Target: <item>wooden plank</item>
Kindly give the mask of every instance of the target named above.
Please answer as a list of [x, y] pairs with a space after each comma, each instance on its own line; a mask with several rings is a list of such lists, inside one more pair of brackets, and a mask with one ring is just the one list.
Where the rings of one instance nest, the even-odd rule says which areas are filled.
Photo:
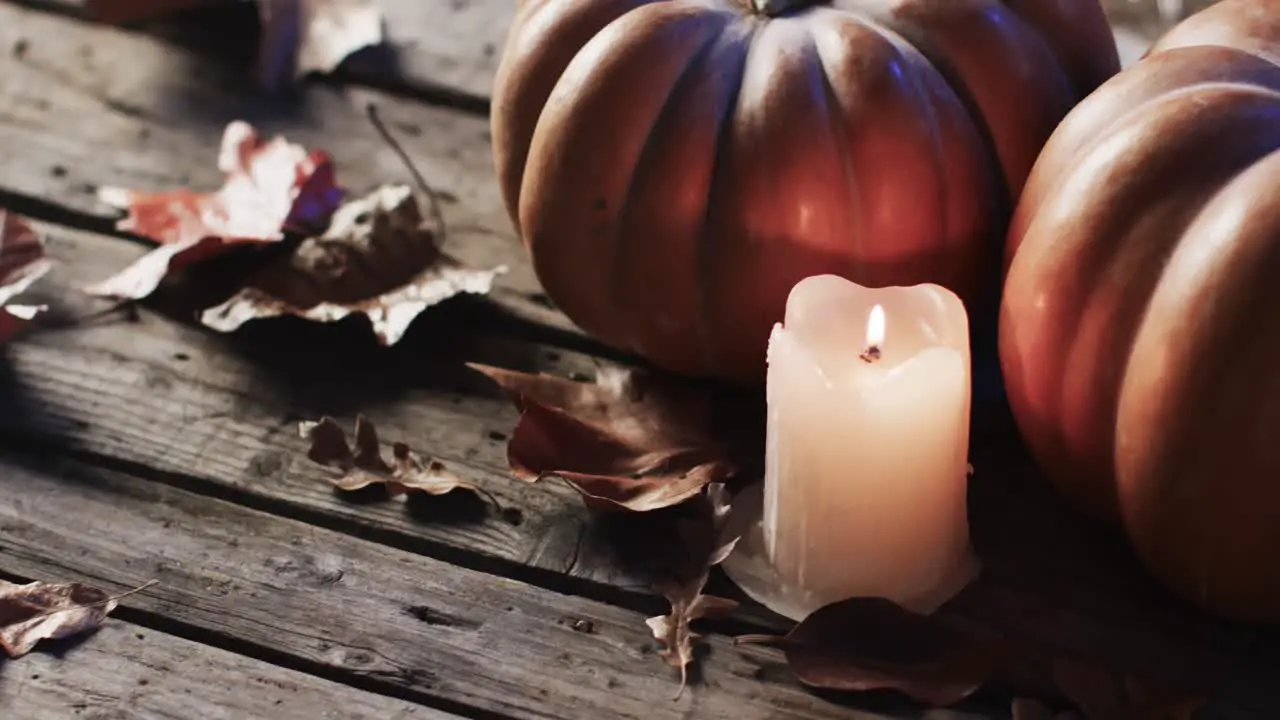
[[33, 455], [0, 459], [0, 492], [7, 500], [0, 509], [0, 571], [26, 577], [90, 581], [108, 589], [157, 579], [160, 583], [120, 602], [140, 617], [162, 617], [176, 635], [182, 628], [273, 656], [274, 663], [358, 679], [367, 686], [468, 715], [494, 713], [513, 718], [698, 718], [745, 720], [877, 717], [820, 699], [799, 687], [768, 650], [733, 646], [727, 638], [712, 635], [699, 682], [675, 701], [675, 674], [659, 659], [641, 614], [454, 566], [363, 540], [131, 477], [49, 457]]
[[417, 166], [442, 195], [450, 228], [445, 248], [462, 259], [480, 266], [507, 265], [511, 270], [500, 278], [493, 299], [518, 316], [559, 329], [577, 332], [563, 315], [549, 308], [502, 205], [493, 172], [487, 120], [482, 117], [394, 98], [374, 91], [312, 87], [297, 98], [271, 100], [255, 95], [244, 69], [219, 63], [147, 36], [0, 3], [0, 73], [5, 79], [0, 91], [0, 190], [25, 195], [101, 220], [116, 217], [114, 211], [96, 201], [96, 187], [110, 185], [152, 190], [184, 186], [215, 188], [222, 179], [216, 167], [216, 151], [223, 128], [231, 119], [247, 119], [267, 134], [280, 133], [307, 146], [327, 149], [337, 161], [339, 182], [358, 193], [383, 182], [408, 182], [412, 179], [395, 152], [380, 137], [366, 115], [367, 104], [374, 103]]
[[[8, 348], [10, 379], [0, 386], [0, 434], [11, 442], [43, 437], [43, 446], [126, 468], [178, 485], [477, 568], [651, 612], [662, 610], [636, 576], [621, 565], [600, 525], [592, 523], [574, 494], [555, 484], [526, 485], [508, 479], [501, 438], [516, 417], [506, 402], [457, 365], [465, 357], [563, 373], [589, 368], [590, 359], [490, 338], [465, 316], [423, 318], [399, 351], [373, 351], [363, 328], [268, 324], [229, 338], [213, 336], [145, 310], [135, 322], [102, 320], [72, 329], [36, 332]], [[975, 427], [975, 536], [991, 568], [1006, 584], [973, 611], [974, 619], [1020, 633], [1037, 643], [1171, 678], [1233, 678], [1234, 693], [1271, 703], [1266, 687], [1280, 679], [1280, 658], [1255, 658], [1251, 631], [1224, 626], [1175, 606], [1156, 590], [1114, 537], [1100, 533], [1055, 501], [1025, 457], [1009, 445], [1010, 428], [983, 422]], [[519, 511], [519, 524], [497, 513], [451, 519], [458, 505], [435, 513], [411, 513], [398, 503], [355, 504], [334, 495], [320, 470], [303, 458], [304, 444], [294, 433], [295, 420], [333, 411], [348, 420], [361, 410], [381, 425], [385, 440], [408, 439], [498, 495], [503, 505]], [[124, 241], [59, 229], [51, 231], [51, 251], [61, 262], [42, 294], [66, 316], [85, 316], [94, 306], [71, 290], [94, 265], [141, 252]], [[769, 625], [768, 615], [749, 605], [744, 620]], [[438, 337], [451, 338], [443, 348], [431, 344]]]
[[7, 717], [23, 720], [65, 720], [73, 717], [142, 720], [248, 720], [255, 717], [276, 720], [312, 720], [339, 717], [352, 720], [447, 720], [456, 716], [402, 700], [381, 696], [112, 618], [98, 632], [72, 643], [58, 643], [56, 653], [39, 651], [0, 666], [0, 704]]
[[[80, 452], [151, 468], [172, 482], [205, 485], [204, 492], [237, 497], [239, 501], [381, 538], [385, 542], [520, 576], [598, 596], [611, 596], [656, 611], [660, 606], [641, 578], [622, 567], [576, 493], [561, 483], [526, 484], [510, 478], [504, 440], [518, 417], [512, 405], [488, 381], [463, 366], [469, 360], [566, 375], [594, 370], [595, 359], [559, 349], [514, 342], [493, 334], [468, 306], [434, 308], [421, 317], [398, 347], [379, 349], [362, 320], [327, 327], [288, 320], [262, 321], [230, 336], [217, 335], [144, 308], [131, 321], [117, 313], [60, 330], [57, 324], [91, 316], [109, 306], [78, 291], [102, 266], [120, 266], [137, 258], [145, 249], [129, 241], [37, 223], [57, 264], [33, 298], [54, 308], [52, 319], [8, 348], [10, 383], [0, 385], [0, 434], [29, 440], [33, 432]], [[504, 512], [486, 512], [483, 506], [444, 502], [445, 514], [407, 510], [401, 503], [362, 504], [339, 496], [329, 485], [330, 472], [305, 459], [306, 443], [297, 433], [297, 422], [331, 413], [350, 430], [358, 412], [376, 422], [385, 441], [407, 440], [419, 451], [439, 458], [498, 497]], [[191, 312], [173, 306], [165, 311], [189, 319]]]

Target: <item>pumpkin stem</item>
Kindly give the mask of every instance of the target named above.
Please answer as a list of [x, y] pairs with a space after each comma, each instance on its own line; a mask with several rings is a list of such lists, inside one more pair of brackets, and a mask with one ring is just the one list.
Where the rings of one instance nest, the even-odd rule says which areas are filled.
[[810, 0], [751, 0], [754, 11], [758, 14], [770, 17], [775, 17], [786, 13], [803, 5], [807, 4]]

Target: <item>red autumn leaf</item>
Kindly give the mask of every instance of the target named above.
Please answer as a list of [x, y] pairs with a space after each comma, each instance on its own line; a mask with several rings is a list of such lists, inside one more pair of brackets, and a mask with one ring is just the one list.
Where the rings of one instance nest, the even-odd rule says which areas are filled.
[[86, 289], [92, 294], [138, 300], [153, 292], [165, 276], [243, 244], [275, 243], [285, 238], [285, 232], [317, 232], [325, 229], [344, 192], [336, 186], [332, 159], [323, 151], [309, 151], [278, 136], [265, 142], [247, 122], [235, 121], [226, 126], [217, 164], [226, 177], [222, 188], [209, 194], [183, 189], [151, 193], [115, 188], [99, 189], [102, 201], [129, 212], [116, 227], [154, 240], [161, 245], [113, 277]]
[[43, 242], [40, 237], [23, 218], [11, 212], [0, 209], [0, 307], [4, 308], [0, 315], [0, 342], [6, 341], [24, 327], [42, 308], [36, 306], [9, 304], [12, 299], [25, 291], [35, 282], [50, 271], [52, 263], [45, 255]]
[[292, 252], [260, 268], [248, 279], [247, 286], [222, 304], [204, 311], [200, 319], [207, 327], [230, 333], [250, 320], [291, 315], [318, 322], [333, 322], [358, 312], [368, 317], [381, 344], [396, 344], [416, 316], [429, 307], [461, 293], [488, 293], [496, 276], [506, 270], [505, 266], [484, 270], [469, 268], [439, 250], [434, 229], [424, 220], [412, 190], [406, 185], [385, 185], [364, 197], [350, 200], [336, 210], [326, 233], [302, 241]]
[[387, 462], [382, 456], [376, 427], [362, 416], [357, 416], [354, 449], [348, 444], [345, 432], [332, 418], [324, 417], [318, 422], [305, 422], [300, 425], [300, 434], [311, 442], [307, 457], [314, 462], [340, 470], [343, 474], [331, 480], [335, 487], [345, 491], [354, 491], [377, 485], [385, 486], [392, 497], [418, 491], [430, 495], [443, 495], [459, 489], [487, 498], [496, 506], [498, 502], [491, 494], [451, 472], [439, 460], [419, 458], [406, 443], [394, 443], [392, 462]]
[[615, 367], [601, 367], [595, 382], [579, 382], [543, 374], [534, 375], [477, 364], [469, 364], [507, 391], [522, 414], [508, 442], [508, 461], [515, 476], [530, 482], [549, 475], [562, 478], [582, 494], [590, 507], [601, 510], [649, 511], [680, 504], [696, 496], [709, 484], [733, 477], [739, 466], [731, 459], [730, 443], [720, 437], [722, 424], [710, 395], [670, 379]]
[[62, 638], [85, 632], [99, 626], [116, 606], [118, 599], [97, 588], [77, 583], [58, 584], [41, 582], [34, 582], [22, 585], [0, 580], [0, 646], [10, 658], [17, 658], [30, 652], [41, 640]]

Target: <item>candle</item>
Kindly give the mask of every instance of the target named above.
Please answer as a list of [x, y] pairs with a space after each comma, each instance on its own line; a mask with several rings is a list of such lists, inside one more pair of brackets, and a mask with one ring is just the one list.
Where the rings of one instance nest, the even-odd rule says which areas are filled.
[[768, 434], [761, 528], [764, 558], [787, 590], [792, 617], [849, 597], [885, 597], [918, 612], [930, 612], [970, 581], [978, 569], [970, 549], [966, 502], [970, 391], [968, 320], [962, 303], [951, 291], [936, 285], [868, 289], [836, 276], [815, 276], [799, 282], [789, 294], [783, 323], [774, 327], [768, 350]]

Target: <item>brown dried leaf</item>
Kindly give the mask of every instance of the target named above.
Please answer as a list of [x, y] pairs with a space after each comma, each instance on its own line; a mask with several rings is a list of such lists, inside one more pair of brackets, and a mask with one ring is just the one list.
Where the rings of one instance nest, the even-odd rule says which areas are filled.
[[404, 185], [383, 185], [364, 197], [348, 201], [335, 211], [328, 230], [322, 235], [302, 241], [294, 252], [262, 267], [250, 277], [245, 288], [220, 305], [203, 311], [201, 322], [216, 331], [231, 332], [250, 320], [290, 315], [317, 322], [335, 322], [357, 312], [367, 316], [381, 345], [392, 345], [400, 339], [412, 321], [427, 308], [461, 293], [487, 294], [496, 276], [506, 271], [505, 265], [489, 270], [469, 269], [437, 248], [435, 233], [424, 221], [412, 189]]
[[729, 479], [738, 470], [725, 443], [720, 440], [713, 405], [708, 395], [661, 377], [615, 367], [602, 367], [594, 383], [578, 382], [542, 374], [534, 375], [478, 364], [469, 365], [506, 389], [522, 414], [508, 441], [508, 462], [517, 477], [531, 482], [546, 476], [561, 477], [580, 492], [591, 508], [603, 510], [649, 511], [677, 505], [697, 496], [708, 484]]
[[62, 638], [88, 631], [99, 626], [117, 605], [117, 599], [97, 588], [77, 583], [58, 584], [41, 582], [34, 582], [22, 585], [0, 580], [0, 646], [10, 658], [17, 658], [30, 652], [41, 640]]
[[937, 707], [951, 705], [969, 696], [1003, 667], [1006, 651], [1003, 644], [991, 636], [939, 614], [923, 615], [908, 611], [890, 600], [879, 598], [854, 598], [820, 608], [802, 621], [785, 637], [745, 636], [737, 641], [767, 643], [781, 647], [800, 682], [812, 687], [846, 691], [895, 690], [925, 704]]
[[263, 31], [260, 43], [258, 70], [260, 84], [269, 89], [278, 89], [309, 73], [329, 73], [338, 67], [348, 56], [364, 48], [381, 44], [384, 39], [382, 13], [373, 0], [258, 0]]
[[0, 342], [5, 342], [16, 334], [43, 308], [29, 305], [11, 305], [10, 300], [24, 292], [34, 283], [50, 271], [53, 263], [45, 256], [43, 240], [30, 226], [25, 219], [11, 212], [0, 208], [0, 309]]
[[677, 699], [687, 685], [688, 666], [694, 659], [694, 643], [701, 637], [691, 629], [691, 623], [700, 619], [726, 616], [737, 608], [739, 602], [721, 597], [701, 594], [709, 575], [705, 573], [691, 582], [665, 584], [660, 589], [671, 605], [671, 612], [667, 615], [648, 618], [646, 622], [656, 640], [665, 645], [660, 655], [670, 666], [680, 671], [681, 681]]
[[285, 232], [317, 232], [326, 227], [344, 192], [336, 186], [332, 159], [323, 151], [309, 151], [278, 136], [264, 142], [252, 126], [243, 121], [233, 121], [225, 128], [217, 166], [226, 175], [223, 187], [209, 194], [183, 189], [150, 193], [110, 187], [98, 190], [101, 201], [129, 212], [116, 228], [143, 236], [162, 244], [116, 275], [85, 290], [91, 294], [138, 300], [153, 292], [165, 276], [222, 253], [238, 245], [271, 243], [283, 240]]
[[300, 424], [300, 434], [311, 442], [307, 457], [316, 463], [341, 470], [343, 474], [330, 482], [343, 491], [355, 491], [374, 485], [384, 485], [392, 497], [419, 491], [431, 495], [443, 495], [456, 490], [463, 490], [485, 498], [496, 506], [497, 500], [489, 493], [449, 471], [439, 460], [419, 458], [406, 443], [393, 444], [393, 460], [389, 463], [383, 458], [375, 425], [358, 415], [355, 428], [355, 448], [349, 447], [344, 430], [331, 418], [325, 417], [318, 422], [304, 422]]

